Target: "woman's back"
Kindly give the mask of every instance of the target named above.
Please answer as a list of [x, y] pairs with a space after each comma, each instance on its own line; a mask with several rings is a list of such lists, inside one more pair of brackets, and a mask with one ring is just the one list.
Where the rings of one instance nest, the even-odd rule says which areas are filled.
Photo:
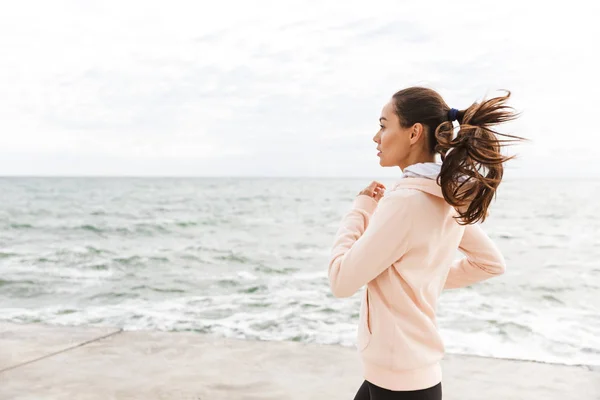
[[[367, 287], [363, 294], [359, 325], [358, 348], [362, 355], [367, 381], [392, 390], [414, 390], [434, 385], [441, 380], [441, 368], [439, 364], [444, 352], [443, 342], [437, 330], [435, 313], [439, 296], [445, 285], [453, 260], [466, 228], [456, 222], [457, 212], [445, 202], [439, 186], [434, 180], [418, 178], [404, 178], [377, 205], [368, 196], [359, 196], [355, 201], [353, 210], [345, 217], [337, 236], [329, 269], [330, 282], [334, 293], [339, 296], [350, 296], [366, 283]], [[503, 261], [495, 246], [490, 247], [488, 242], [483, 241], [476, 246], [487, 256], [495, 254], [494, 265], [503, 265]], [[354, 237], [360, 237], [355, 243]]]

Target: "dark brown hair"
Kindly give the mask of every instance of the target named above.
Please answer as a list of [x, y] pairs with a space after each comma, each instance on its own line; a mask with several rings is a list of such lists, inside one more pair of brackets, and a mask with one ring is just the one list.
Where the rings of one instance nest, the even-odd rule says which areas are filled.
[[[440, 153], [442, 161], [441, 171], [436, 182], [441, 186], [443, 195], [447, 203], [455, 207], [459, 214], [457, 218], [458, 222], [464, 225], [486, 220], [487, 210], [503, 177], [503, 163], [515, 157], [502, 156], [501, 151], [502, 145], [527, 139], [500, 133], [491, 129], [495, 125], [515, 119], [518, 115], [506, 103], [511, 94], [508, 90], [505, 95], [473, 104], [465, 110], [459, 110], [456, 116], [460, 128], [454, 138], [454, 127], [448, 116], [450, 108], [439, 94], [431, 89], [420, 87], [410, 87], [394, 94], [395, 111], [403, 127], [407, 128], [421, 122], [425, 130], [428, 146], [432, 154]], [[498, 135], [504, 136], [512, 139], [499, 140]]]

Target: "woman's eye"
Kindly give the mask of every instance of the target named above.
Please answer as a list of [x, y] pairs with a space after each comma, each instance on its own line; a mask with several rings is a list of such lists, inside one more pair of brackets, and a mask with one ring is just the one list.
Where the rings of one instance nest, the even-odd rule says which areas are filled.
[[380, 124], [381, 125], [379, 125], [381, 129], [384, 129], [384, 126]]

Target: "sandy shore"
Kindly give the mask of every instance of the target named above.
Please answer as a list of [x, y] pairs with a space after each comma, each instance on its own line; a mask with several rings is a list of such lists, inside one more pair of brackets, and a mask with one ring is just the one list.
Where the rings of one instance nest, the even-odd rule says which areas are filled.
[[[362, 382], [359, 358], [354, 349], [335, 346], [282, 342], [243, 341], [193, 333], [149, 332], [145, 331], [129, 332], [106, 328], [60, 327], [0, 323], [0, 399], [104, 399], [192, 399], [196, 400], [321, 399], [351, 399]], [[600, 399], [600, 367], [570, 366], [447, 354], [443, 362], [443, 391], [445, 400], [570, 399]]]

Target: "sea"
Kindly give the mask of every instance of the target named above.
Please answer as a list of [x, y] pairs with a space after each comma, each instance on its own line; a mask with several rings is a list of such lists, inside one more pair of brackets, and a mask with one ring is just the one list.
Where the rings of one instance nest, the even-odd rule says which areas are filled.
[[[109, 326], [132, 330], [186, 331], [252, 340], [289, 341], [355, 346], [360, 294], [344, 299], [333, 298], [328, 285], [327, 266], [334, 235], [344, 214], [349, 211], [354, 197], [373, 179], [357, 178], [68, 178], [0, 177], [0, 321], [68, 326]], [[439, 300], [436, 320], [448, 353], [519, 359], [574, 365], [600, 365], [600, 180], [566, 179], [516, 179], [503, 181], [482, 227], [501, 249], [507, 261], [506, 274], [465, 288], [444, 291]], [[389, 187], [395, 180], [379, 179]]]

